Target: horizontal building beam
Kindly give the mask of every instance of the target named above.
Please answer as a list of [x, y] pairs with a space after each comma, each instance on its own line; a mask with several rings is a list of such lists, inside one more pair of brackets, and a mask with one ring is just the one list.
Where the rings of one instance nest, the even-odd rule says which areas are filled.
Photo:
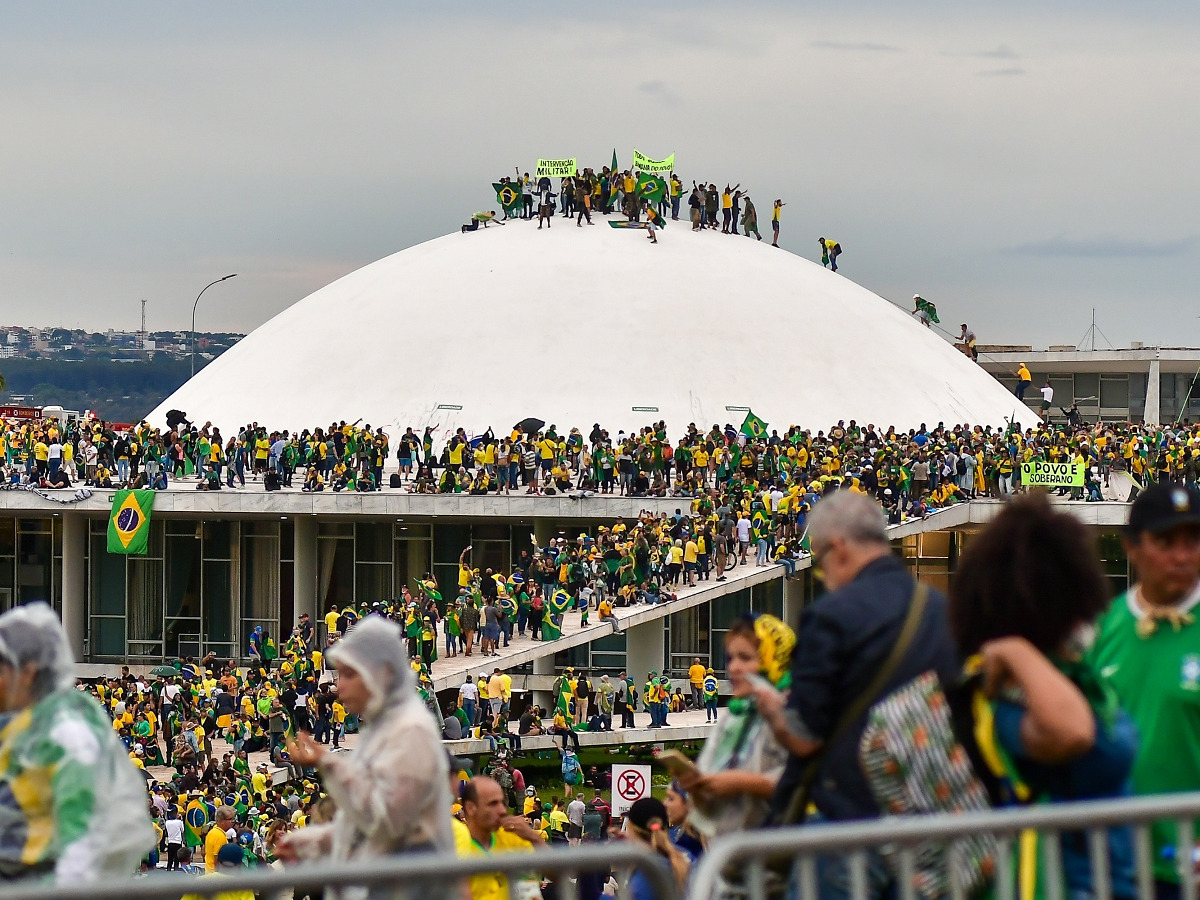
[[[401, 491], [304, 493], [296, 489], [268, 492], [255, 485], [244, 490], [198, 491], [191, 489], [194, 482], [188, 481], [185, 488], [155, 492], [154, 515], [202, 518], [276, 518], [280, 516], [435, 518], [493, 518], [527, 520], [536, 518], [608, 521], [637, 518], [643, 510], [658, 515], [691, 510], [689, 498], [642, 498], [607, 495], [574, 498], [569, 495], [541, 496], [523, 495], [409, 494]], [[70, 511], [108, 515], [111, 509], [113, 490], [94, 489], [91, 497], [75, 503], [57, 503], [30, 491], [0, 491], [0, 514], [41, 515]], [[76, 489], [49, 491], [55, 497], [70, 498]]]

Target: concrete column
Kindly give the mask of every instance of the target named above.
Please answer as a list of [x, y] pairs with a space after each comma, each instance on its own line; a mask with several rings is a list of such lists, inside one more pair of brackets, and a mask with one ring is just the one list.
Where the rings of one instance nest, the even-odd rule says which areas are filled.
[[661, 617], [626, 629], [626, 651], [627, 661], [626, 670], [638, 685], [642, 684], [649, 672], [654, 671], [663, 674], [665, 667], [665, 618]]
[[792, 579], [784, 579], [783, 614], [784, 621], [794, 629], [798, 629], [800, 613], [803, 607], [806, 589], [811, 580], [811, 569], [805, 569], [798, 573], [800, 577]]
[[86, 626], [86, 544], [88, 532], [88, 522], [84, 514], [73, 512], [64, 512], [62, 516], [63, 536], [61, 609], [63, 625], [76, 661], [83, 661]]
[[555, 531], [553, 522], [545, 518], [535, 518], [533, 522], [534, 535], [538, 546], [543, 548], [546, 547], [551, 539], [557, 536]]
[[323, 618], [327, 610], [317, 610], [317, 524], [314, 516], [297, 516], [294, 522], [294, 564], [293, 569], [294, 587], [294, 614], [297, 618], [307, 611], [312, 622], [318, 626], [318, 634], [324, 635]]
[[[553, 653], [533, 659], [533, 675], [538, 676], [548, 676], [553, 677], [555, 674], [554, 657]], [[544, 710], [551, 710], [555, 704], [555, 699], [551, 691], [536, 689], [532, 693], [532, 702]]]
[[1161, 410], [1160, 391], [1161, 387], [1160, 366], [1160, 361], [1156, 358], [1150, 361], [1149, 366], [1144, 413], [1144, 424], [1148, 426], [1157, 426], [1161, 424]]

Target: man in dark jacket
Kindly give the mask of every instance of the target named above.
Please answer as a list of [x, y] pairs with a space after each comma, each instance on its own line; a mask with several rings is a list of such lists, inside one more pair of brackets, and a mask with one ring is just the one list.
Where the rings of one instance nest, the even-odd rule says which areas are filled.
[[[821, 765], [808, 795], [823, 820], [846, 820], [878, 817], [879, 810], [859, 763], [858, 746], [867, 718], [866, 710], [852, 722], [842, 723], [843, 713], [856, 705], [890, 655], [902, 631], [916, 587], [913, 578], [891, 551], [882, 510], [867, 497], [844, 490], [822, 500], [810, 516], [809, 532], [814, 566], [820, 566], [828, 593], [803, 612], [792, 659], [790, 697], [766, 685], [755, 691], [759, 709], [791, 757], [776, 792], [776, 810], [789, 810], [806, 767], [817, 758]], [[946, 622], [945, 597], [931, 590], [915, 637], [879, 695], [869, 699], [868, 707], [924, 672], [935, 671], [943, 684], [953, 684], [958, 672], [957, 654]], [[821, 900], [838, 900], [849, 895], [849, 875], [843, 857], [821, 857], [818, 867]], [[868, 897], [876, 900], [895, 886], [880, 854], [873, 851], [868, 855]]]

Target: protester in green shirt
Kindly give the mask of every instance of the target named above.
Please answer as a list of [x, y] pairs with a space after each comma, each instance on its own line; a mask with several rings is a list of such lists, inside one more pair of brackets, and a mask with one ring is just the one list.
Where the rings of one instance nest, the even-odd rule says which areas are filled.
[[[1200, 790], [1200, 624], [1194, 620], [1194, 609], [1200, 602], [1200, 492], [1179, 484], [1161, 484], [1149, 486], [1134, 502], [1123, 544], [1139, 580], [1115, 602], [1101, 623], [1092, 656], [1101, 676], [1106, 679], [1136, 723], [1141, 741], [1133, 772], [1133, 788], [1139, 795]], [[1158, 900], [1173, 900], [1180, 896], [1174, 823], [1158, 821], [1152, 829], [1155, 874]], [[1190, 849], [1181, 856], [1184, 863], [1191, 865]]]

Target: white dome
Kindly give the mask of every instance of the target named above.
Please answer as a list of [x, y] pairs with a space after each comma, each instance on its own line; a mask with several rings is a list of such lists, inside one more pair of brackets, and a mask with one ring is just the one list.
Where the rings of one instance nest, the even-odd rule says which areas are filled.
[[602, 215], [591, 228], [557, 216], [548, 231], [527, 220], [451, 235], [411, 247], [350, 273], [281, 312], [203, 369], [149, 415], [159, 425], [169, 408], [184, 410], [193, 421], [210, 420], [227, 433], [253, 420], [271, 429], [304, 429], [358, 419], [391, 432], [409, 426], [503, 431], [530, 415], [587, 434], [596, 421], [615, 435], [663, 419], [676, 436], [687, 426], [740, 425], [747, 407], [781, 433], [790, 423], [821, 430], [841, 419], [901, 428], [943, 422], [1002, 426], [1008, 417], [1032, 425], [1037, 417], [986, 372], [906, 313], [843, 276], [767, 243], [708, 231], [693, 233], [688, 222], [672, 222], [652, 245], [641, 230], [610, 228]]

